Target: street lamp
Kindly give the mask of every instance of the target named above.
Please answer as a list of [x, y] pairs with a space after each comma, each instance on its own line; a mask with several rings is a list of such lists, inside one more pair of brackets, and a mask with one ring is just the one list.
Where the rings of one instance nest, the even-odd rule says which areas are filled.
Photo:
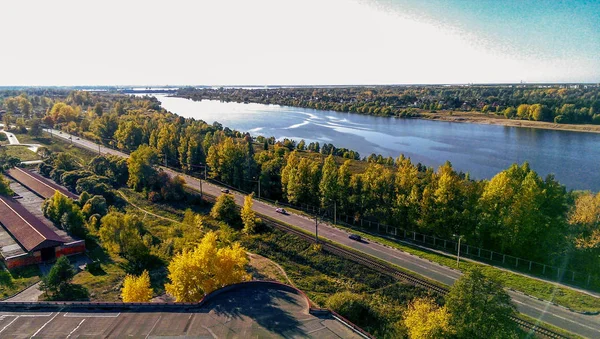
[[457, 268], [459, 268], [460, 252], [460, 247], [461, 241], [463, 237], [463, 235], [461, 235], [453, 234], [453, 237], [458, 237], [458, 242], [457, 259]]

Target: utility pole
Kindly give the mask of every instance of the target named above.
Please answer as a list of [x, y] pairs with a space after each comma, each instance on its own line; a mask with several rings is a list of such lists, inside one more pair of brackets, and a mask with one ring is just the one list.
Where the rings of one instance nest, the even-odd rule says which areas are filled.
[[460, 254], [460, 249], [461, 241], [463, 236], [461, 235], [457, 235], [455, 234], [452, 236], [457, 237], [458, 237], [458, 241], [457, 258], [457, 268], [459, 268]]
[[99, 143], [98, 146], [98, 155], [101, 155], [101, 147]]
[[319, 240], [318, 242], [318, 214], [316, 214], [315, 217], [315, 235], [316, 243], [318, 244]]
[[334, 225], [338, 224], [337, 223], [337, 219], [336, 208], [336, 203], [334, 200]]

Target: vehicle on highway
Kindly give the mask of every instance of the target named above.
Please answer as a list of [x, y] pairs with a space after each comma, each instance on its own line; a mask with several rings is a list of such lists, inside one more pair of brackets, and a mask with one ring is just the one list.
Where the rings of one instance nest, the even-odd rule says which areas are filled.
[[223, 193], [226, 193], [227, 194], [231, 192], [227, 189], [221, 189], [222, 194]]
[[356, 234], [351, 234], [350, 233], [349, 238], [356, 241], [360, 241], [362, 240], [361, 236], [360, 236]]
[[281, 214], [287, 215], [288, 212], [285, 209], [281, 208], [276, 208], [276, 210], [274, 210], [278, 213], [282, 213]]
[[76, 140], [80, 140], [79, 136], [78, 138], [77, 136]]

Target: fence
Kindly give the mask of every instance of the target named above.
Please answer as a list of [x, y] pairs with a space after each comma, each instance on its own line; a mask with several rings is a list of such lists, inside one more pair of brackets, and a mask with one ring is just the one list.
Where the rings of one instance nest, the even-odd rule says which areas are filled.
[[[484, 262], [489, 263], [553, 280], [583, 287], [600, 286], [600, 276], [570, 270], [563, 267], [559, 267], [533, 261], [466, 244], [462, 242], [460, 247], [460, 256]], [[364, 219], [358, 219], [354, 217], [342, 214], [337, 214], [336, 223], [366, 229], [370, 232], [381, 234], [391, 238], [442, 251], [451, 254], [457, 254], [458, 242], [420, 233]], [[309, 213], [322, 215], [324, 219], [333, 220], [333, 213], [323, 214], [321, 209], [311, 205], [301, 204], [302, 205], [289, 206]]]

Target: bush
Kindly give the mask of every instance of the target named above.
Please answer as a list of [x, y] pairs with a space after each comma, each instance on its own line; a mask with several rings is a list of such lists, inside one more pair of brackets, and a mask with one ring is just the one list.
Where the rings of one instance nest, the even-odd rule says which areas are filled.
[[352, 322], [362, 327], [366, 325], [371, 325], [378, 320], [378, 317], [371, 307], [364, 295], [354, 293], [346, 291], [333, 294], [327, 299], [326, 304], [327, 307], [335, 311], [345, 317]]

